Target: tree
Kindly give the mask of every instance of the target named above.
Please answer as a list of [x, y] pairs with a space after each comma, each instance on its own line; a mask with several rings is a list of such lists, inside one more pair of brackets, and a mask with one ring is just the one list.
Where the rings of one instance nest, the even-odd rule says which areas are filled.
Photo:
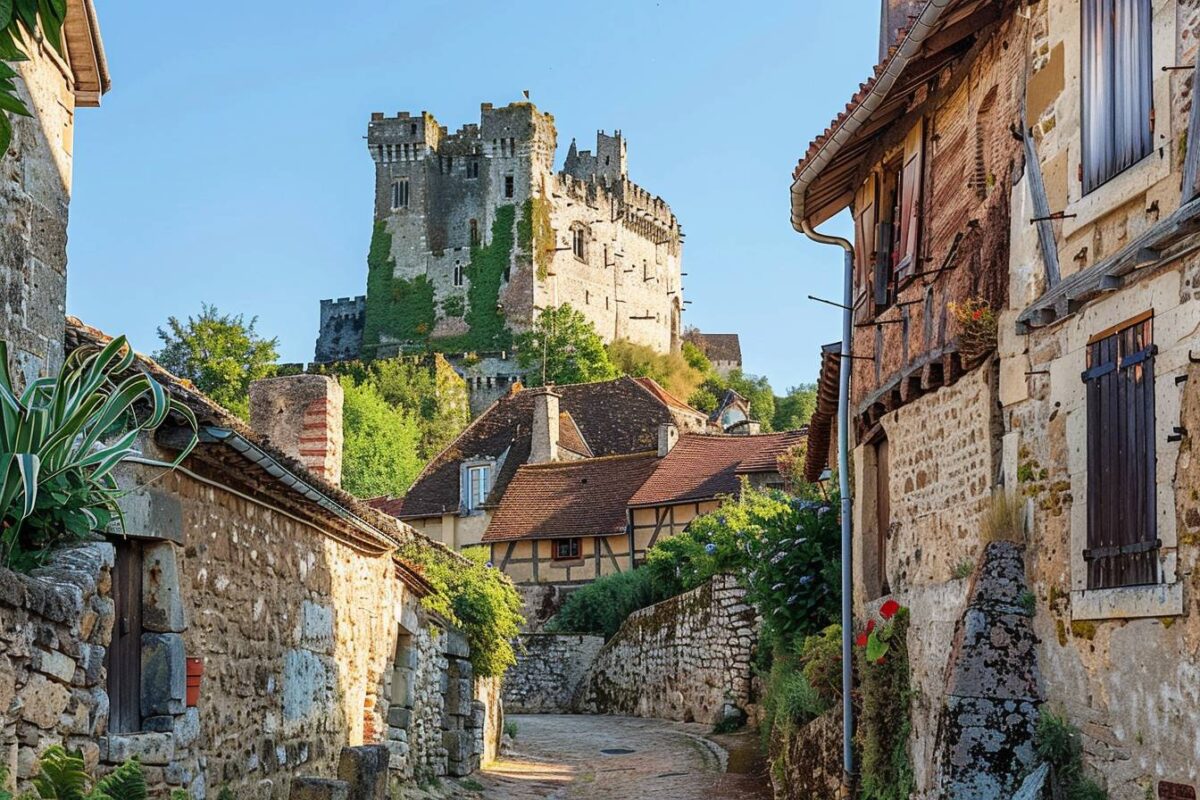
[[372, 383], [360, 383], [349, 377], [342, 377], [341, 382], [344, 393], [343, 418], [344, 439], [342, 484], [346, 490], [360, 497], [401, 496], [406, 492], [421, 470], [424, 463], [418, 452], [420, 430], [414, 414], [389, 403]]
[[518, 361], [521, 367], [529, 370], [529, 385], [586, 383], [612, 379], [618, 374], [610, 360], [608, 352], [594, 326], [583, 314], [565, 304], [559, 307], [542, 310], [530, 330], [517, 337]]
[[775, 417], [775, 396], [768, 379], [764, 376], [757, 376], [738, 370], [733, 370], [729, 375], [726, 382], [727, 386], [745, 397], [749, 403], [751, 419], [760, 423], [763, 431], [773, 430], [773, 424]]
[[201, 391], [233, 413], [246, 418], [249, 410], [248, 395], [250, 382], [274, 375], [274, 363], [278, 357], [278, 338], [264, 339], [255, 330], [257, 316], [247, 323], [242, 315], [221, 314], [215, 306], [203, 303], [201, 313], [182, 322], [176, 317], [169, 317], [166, 329], [159, 327], [157, 333], [164, 346], [153, 355], [163, 367], [180, 377], [188, 379]]
[[775, 398], [775, 404], [774, 429], [779, 431], [800, 429], [809, 423], [816, 406], [816, 384], [801, 384], [789, 389], [787, 395]]
[[[396, 408], [405, 410], [414, 416], [420, 427], [419, 453], [424, 462], [432, 460], [461, 433], [470, 422], [469, 399], [452, 369], [442, 362], [431, 367], [415, 359], [395, 358], [373, 362], [367, 379], [379, 392], [383, 399]], [[460, 387], [451, 386], [447, 383], [457, 379]]]
[[682, 352], [660, 353], [649, 346], [635, 343], [628, 340], [618, 339], [607, 346], [610, 359], [619, 373], [636, 377], [649, 377], [679, 398], [686, 400], [700, 387], [706, 377], [704, 372], [691, 364]]

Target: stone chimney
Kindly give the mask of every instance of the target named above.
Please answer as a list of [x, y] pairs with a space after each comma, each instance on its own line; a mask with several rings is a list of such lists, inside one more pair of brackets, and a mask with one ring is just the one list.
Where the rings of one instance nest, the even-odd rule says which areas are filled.
[[677, 426], [673, 423], [663, 423], [658, 426], [658, 441], [657, 454], [659, 458], [664, 457], [670, 453], [678, 441], [679, 437], [679, 432]]
[[255, 432], [267, 439], [274, 447], [303, 464], [306, 468], [336, 485], [340, 485], [342, 465], [343, 433], [342, 421], [343, 391], [336, 379], [318, 375], [296, 375], [255, 381], [250, 385], [250, 408], [251, 426]]
[[926, 4], [928, 0], [881, 0], [881, 19], [879, 53], [879, 61], [882, 62], [888, 55], [890, 49], [898, 45], [900, 38], [900, 33], [907, 30], [919, 15]]
[[534, 464], [558, 461], [558, 455], [560, 410], [559, 403], [561, 397], [548, 386], [534, 391], [533, 396], [534, 405], [533, 412], [531, 452], [528, 463]]

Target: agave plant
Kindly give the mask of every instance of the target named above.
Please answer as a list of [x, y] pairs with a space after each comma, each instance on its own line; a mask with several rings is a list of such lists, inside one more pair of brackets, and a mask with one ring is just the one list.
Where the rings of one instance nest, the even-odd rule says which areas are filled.
[[[132, 453], [139, 434], [159, 427], [172, 411], [183, 417], [195, 432], [198, 423], [190, 409], [168, 396], [162, 384], [135, 367], [136, 356], [123, 335], [100, 348], [79, 348], [70, 354], [58, 376], [34, 379], [19, 396], [15, 391], [8, 365], [7, 343], [0, 339], [0, 564], [23, 570], [37, 565], [55, 544], [105, 529], [114, 517], [125, 525], [117, 501], [122, 495], [111, 472]], [[196, 444], [195, 434], [173, 463], [178, 464]]]

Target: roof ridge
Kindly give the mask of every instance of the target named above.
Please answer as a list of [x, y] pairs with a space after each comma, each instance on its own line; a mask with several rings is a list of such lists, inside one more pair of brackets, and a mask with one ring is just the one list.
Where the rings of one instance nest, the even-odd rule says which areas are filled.
[[549, 469], [588, 465], [600, 462], [607, 462], [642, 459], [653, 457], [657, 458], [657, 450], [649, 450], [633, 453], [626, 453], [604, 456], [596, 456], [574, 460], [545, 462], [533, 464], [527, 463], [518, 466], [516, 471], [527, 470], [545, 470]]

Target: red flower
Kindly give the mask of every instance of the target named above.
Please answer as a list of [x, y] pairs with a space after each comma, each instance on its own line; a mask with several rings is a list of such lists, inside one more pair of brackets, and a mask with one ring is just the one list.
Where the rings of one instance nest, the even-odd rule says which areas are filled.
[[972, 319], [977, 321], [981, 319], [983, 315], [982, 310], [976, 309], [972, 315]]
[[864, 632], [859, 634], [856, 638], [856, 645], [861, 648], [865, 648], [867, 644], [868, 638], [868, 634]]
[[884, 603], [880, 610], [881, 616], [886, 620], [891, 619], [901, 608], [898, 602], [893, 599], [890, 599]]
[[878, 665], [885, 663], [885, 658], [886, 657], [882, 656], [878, 659], [874, 662]]
[[871, 619], [867, 622], [865, 630], [868, 635], [876, 628], [876, 623], [874, 619]]

